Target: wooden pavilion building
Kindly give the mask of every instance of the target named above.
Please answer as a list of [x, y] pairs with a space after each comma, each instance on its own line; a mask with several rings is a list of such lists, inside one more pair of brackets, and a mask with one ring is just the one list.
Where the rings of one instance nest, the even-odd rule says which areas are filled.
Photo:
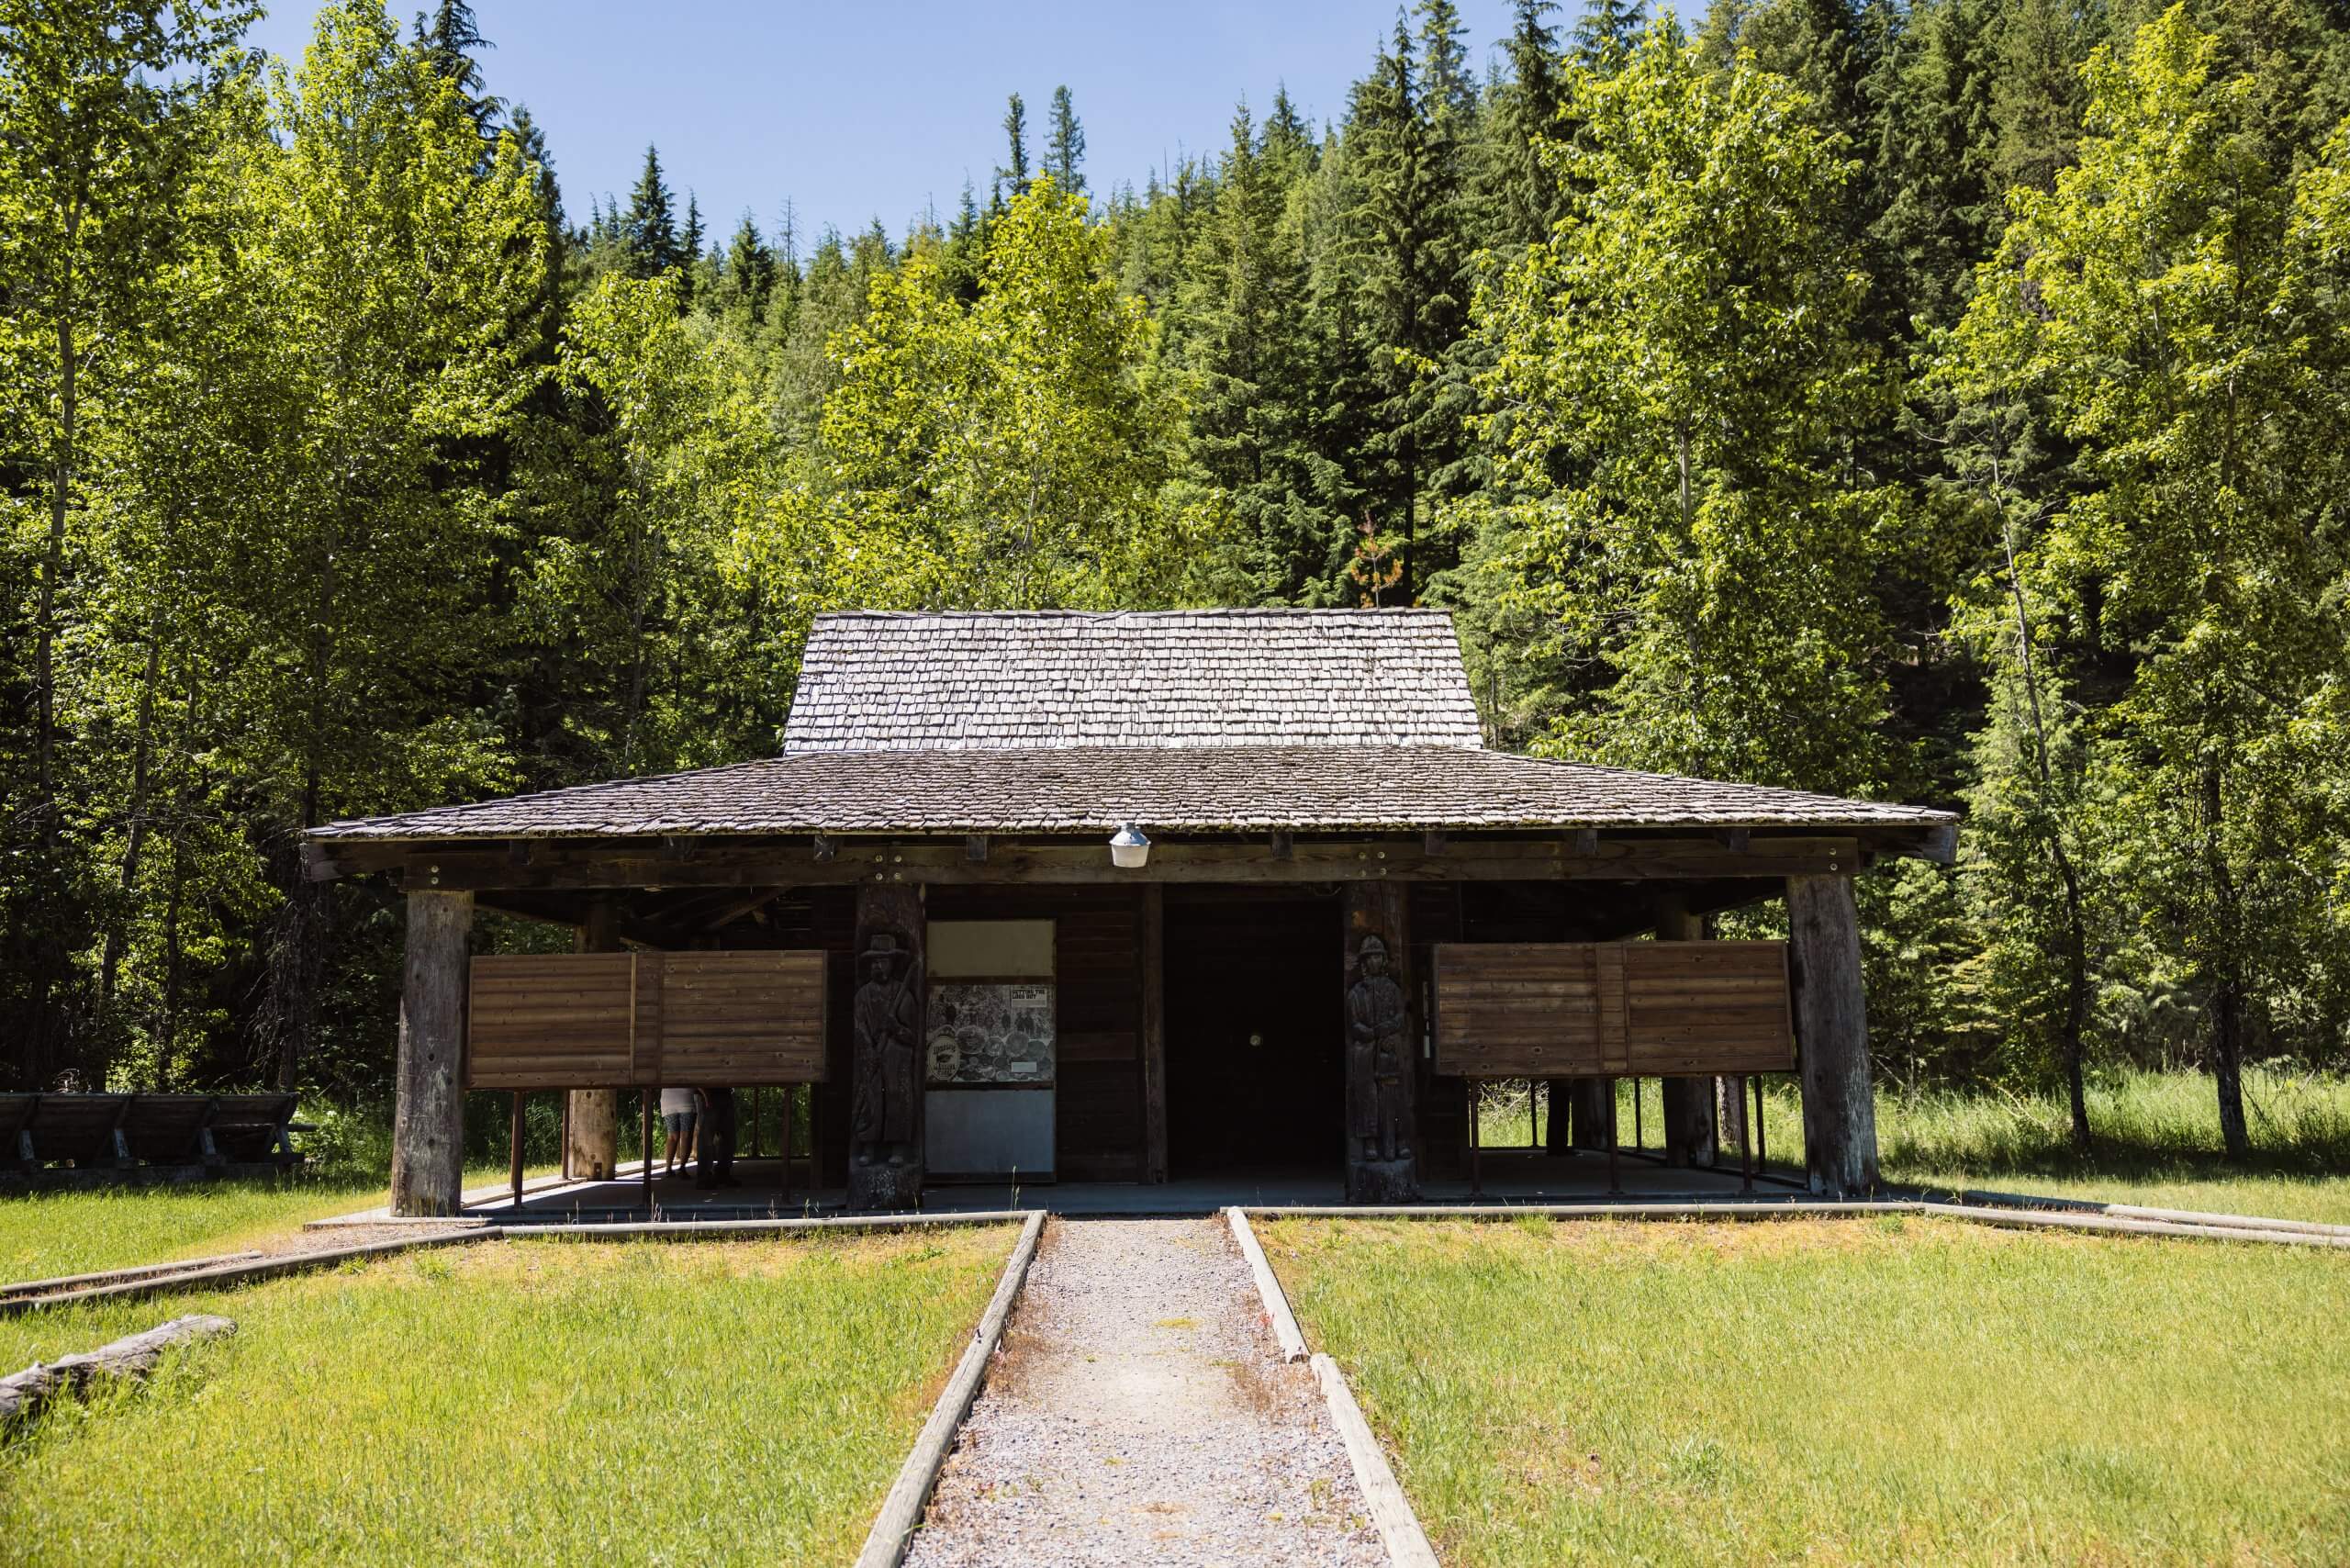
[[[1153, 1182], [1239, 1168], [1304, 1167], [1342, 1175], [1354, 1201], [1402, 1201], [1470, 1164], [1472, 1086], [1480, 1079], [1540, 1079], [1565, 1092], [1588, 1145], [1615, 1104], [1611, 1078], [1663, 1077], [1668, 1148], [1682, 1161], [1712, 1160], [1718, 1078], [1799, 1071], [1809, 1186], [1826, 1195], [1866, 1192], [1877, 1179], [1853, 877], [1886, 856], [1951, 857], [1955, 819], [1936, 811], [1530, 758], [1485, 749], [1449, 618], [1438, 610], [1274, 610], [1111, 613], [842, 613], [815, 622], [780, 755], [760, 761], [333, 824], [309, 835], [308, 875], [388, 877], [408, 905], [393, 1184], [395, 1214], [449, 1214], [458, 1207], [464, 1088], [570, 1090], [574, 1144], [610, 1174], [617, 1090], [676, 1083], [811, 1083], [815, 1178], [861, 1209], [916, 1205], [927, 1183], [966, 1179]], [[472, 958], [468, 937], [477, 907], [573, 926], [575, 954]], [[1785, 942], [1707, 942], [1707, 915], [1781, 898]]]

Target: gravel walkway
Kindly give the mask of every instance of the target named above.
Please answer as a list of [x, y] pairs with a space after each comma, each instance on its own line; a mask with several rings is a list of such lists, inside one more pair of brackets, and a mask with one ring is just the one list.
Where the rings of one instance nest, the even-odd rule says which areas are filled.
[[1311, 1372], [1280, 1362], [1247, 1268], [1221, 1220], [1050, 1221], [995, 1365], [950, 1458], [906, 1562], [922, 1568], [990, 1564], [1383, 1564], [1384, 1555]]

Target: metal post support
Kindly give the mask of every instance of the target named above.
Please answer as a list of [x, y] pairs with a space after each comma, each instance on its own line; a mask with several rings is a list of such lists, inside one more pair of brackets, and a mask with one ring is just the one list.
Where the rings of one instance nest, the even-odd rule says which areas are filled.
[[524, 1179], [524, 1106], [522, 1092], [518, 1089], [512, 1094], [509, 1156], [511, 1200], [513, 1207], [518, 1211], [521, 1208]]
[[642, 1116], [642, 1176], [644, 1203], [649, 1212], [654, 1207], [652, 1162], [654, 1155], [654, 1091], [643, 1089], [641, 1092]]
[[1764, 1119], [1765, 1100], [1762, 1075], [1757, 1074], [1752, 1077], [1754, 1099], [1754, 1114], [1753, 1117], [1756, 1155], [1755, 1162], [1759, 1168], [1767, 1164], [1767, 1136]]

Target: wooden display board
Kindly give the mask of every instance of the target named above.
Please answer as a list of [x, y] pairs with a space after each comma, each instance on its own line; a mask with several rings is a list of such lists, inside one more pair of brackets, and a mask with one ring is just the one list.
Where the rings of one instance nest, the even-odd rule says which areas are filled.
[[478, 956], [471, 960], [464, 1081], [469, 1088], [520, 1090], [576, 1087], [751, 1086], [822, 1081], [825, 1078], [826, 960], [822, 951], [638, 952]]
[[1435, 1071], [1478, 1079], [1733, 1074], [1791, 1070], [1795, 1064], [1785, 942], [1657, 941], [1617, 944], [1439, 944], [1434, 948]]

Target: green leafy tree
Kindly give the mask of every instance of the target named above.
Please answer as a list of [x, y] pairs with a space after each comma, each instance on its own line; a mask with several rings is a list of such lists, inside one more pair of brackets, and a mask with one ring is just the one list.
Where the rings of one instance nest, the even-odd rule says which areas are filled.
[[2344, 252], [2349, 145], [2340, 135], [2304, 176], [2273, 157], [2254, 115], [2255, 78], [2215, 74], [2216, 42], [2176, 6], [2120, 48], [2094, 53], [2087, 74], [2091, 96], [2078, 164], [2057, 174], [2053, 191], [2019, 190], [2001, 256], [1979, 281], [1958, 340], [1966, 385], [1980, 397], [2036, 395], [2080, 450], [2081, 491], [2065, 498], [2019, 568], [2093, 660], [2121, 672], [2120, 696], [2100, 715], [2098, 762], [2126, 828], [2126, 878], [2155, 946], [2175, 954], [2202, 995], [2226, 1149], [2239, 1159], [2250, 1148], [2240, 1067], [2255, 1031], [2273, 1028], [2327, 959], [2326, 879], [2342, 862], [2323, 790], [2350, 669], [2350, 567], [2333, 511], [2342, 483]]
[[1503, 480], [1516, 496], [1483, 563], [1501, 609], [1547, 629], [1525, 655], [1549, 688], [1550, 748], [1633, 766], [1815, 788], [1866, 791], [1886, 777], [1884, 624], [1871, 592], [1873, 566], [1902, 522], [1897, 499], [1851, 465], [1853, 440], [1884, 408], [1884, 377], [1853, 328], [1866, 284], [1841, 236], [1840, 205], [1854, 174], [1841, 140], [1818, 130], [1807, 102], [1782, 79], [1743, 63], [1718, 73], [1662, 29], [1651, 33], [1614, 75], [1578, 72], [1573, 95], [1583, 134], [1550, 153], [1572, 212], [1550, 242], [1531, 248], [1481, 313], [1497, 352], [1486, 391], [1516, 412], [1493, 431]]
[[979, 301], [966, 308], [946, 289], [934, 247], [916, 247], [895, 271], [876, 275], [867, 317], [834, 341], [844, 379], [823, 406], [822, 440], [839, 483], [825, 503], [842, 538], [843, 588], [875, 603], [1011, 609], [1164, 601], [1187, 567], [1186, 519], [1169, 514], [1160, 492], [1174, 472], [1179, 409], [1149, 375], [1151, 324], [1108, 276], [1110, 233], [1086, 221], [1085, 202], [1044, 176], [1011, 202], [991, 238]]
[[8, 727], [6, 761], [6, 944], [0, 960], [9, 1032], [20, 1045], [22, 1081], [38, 1084], [67, 1062], [69, 955], [84, 925], [83, 848], [72, 840], [62, 806], [73, 741], [60, 722], [66, 697], [58, 655], [88, 562], [79, 545], [93, 498], [84, 453], [152, 362], [144, 350], [162, 308], [157, 285], [182, 241], [172, 212], [190, 176], [224, 50], [253, 13], [248, 6], [101, 0], [64, 6], [8, 0], [0, 4], [0, 474], [6, 474], [7, 652], [0, 656], [12, 699], [27, 711]]
[[233, 221], [241, 241], [211, 283], [246, 336], [223, 405], [240, 416], [255, 472], [269, 476], [208, 566], [208, 588], [240, 624], [234, 680], [245, 726], [236, 744], [241, 771], [262, 798], [255, 831], [285, 901], [268, 932], [266, 987], [256, 1025], [282, 1085], [298, 1082], [300, 1049], [312, 1038], [332, 911], [324, 888], [299, 879], [292, 834], [336, 815], [384, 810], [476, 790], [507, 778], [506, 747], [468, 700], [488, 633], [478, 619], [479, 589], [501, 527], [483, 467], [511, 431], [534, 386], [535, 335], [512, 329], [535, 317], [546, 259], [539, 192], [511, 137], [502, 138], [489, 174], [479, 174], [478, 135], [458, 88], [403, 43], [377, 0], [341, 0], [320, 12], [317, 36], [297, 75], [276, 73], [268, 131], [239, 145]]

